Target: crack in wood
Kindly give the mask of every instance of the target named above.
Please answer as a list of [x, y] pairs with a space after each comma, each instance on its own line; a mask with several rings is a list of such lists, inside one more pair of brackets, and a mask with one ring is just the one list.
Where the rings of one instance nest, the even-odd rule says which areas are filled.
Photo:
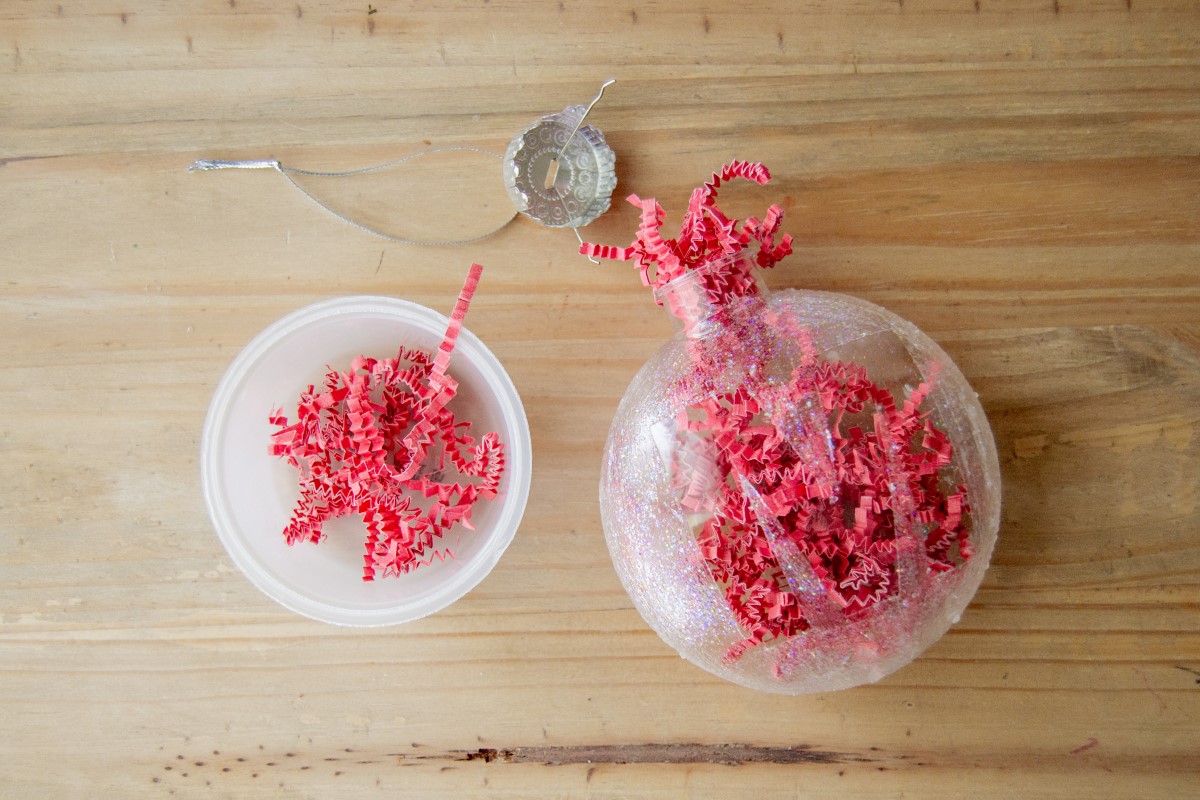
[[871, 763], [880, 759], [841, 752], [816, 749], [809, 745], [789, 747], [772, 747], [737, 744], [710, 745], [695, 743], [649, 743], [633, 745], [538, 746], [507, 748], [481, 748], [471, 751], [450, 751], [449, 757], [456, 760], [515, 763], [534, 763], [554, 766], [574, 764], [714, 764], [735, 766], [750, 763], [781, 764], [816, 764]]
[[634, 764], [737, 766], [751, 764], [784, 765], [866, 765], [880, 771], [920, 763], [910, 755], [886, 752], [875, 746], [860, 752], [843, 752], [821, 749], [805, 744], [790, 746], [761, 746], [745, 744], [655, 743], [612, 745], [540, 746], [499, 748], [481, 747], [474, 749], [436, 749], [414, 742], [411, 749], [372, 754], [347, 748], [337, 755], [294, 751], [277, 754], [262, 752], [251, 758], [244, 756], [222, 756], [220, 751], [213, 751], [214, 759], [205, 754], [178, 754], [161, 767], [159, 774], [150, 776], [152, 781], [161, 782], [164, 776], [172, 780], [195, 778], [225, 778], [248, 767], [250, 779], [256, 779], [269, 770], [277, 772], [315, 772], [341, 776], [349, 769], [386, 767], [435, 769], [440, 772], [459, 769], [462, 762], [586, 767], [589, 781], [599, 767]]
[[19, 156], [0, 158], [0, 167], [13, 163], [28, 161], [44, 160], [60, 157], [53, 155], [49, 155], [47, 156]]
[[1200, 671], [1195, 670], [1185, 666], [1179, 665], [1175, 665], [1177, 669], [1188, 673], [1192, 675], [1197, 676], [1195, 683], [1200, 685]]

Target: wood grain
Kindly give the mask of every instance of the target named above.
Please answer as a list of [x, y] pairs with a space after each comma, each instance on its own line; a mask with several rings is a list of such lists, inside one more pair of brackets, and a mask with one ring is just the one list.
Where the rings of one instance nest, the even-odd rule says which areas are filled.
[[[15, 0], [0, 7], [0, 342], [0, 749], [0, 793], [7, 797], [677, 797], [1200, 798], [1200, 8], [1186, 0], [802, 0], [798, 2], [434, 2]], [[497, 150], [528, 121], [589, 97], [609, 74], [619, 78], [595, 113], [618, 154], [620, 187], [677, 208], [714, 167], [733, 157], [765, 160], [777, 178], [768, 188], [730, 190], [731, 209], [747, 215], [780, 198], [799, 251], [767, 278], [772, 286], [842, 291], [885, 305], [930, 332], [963, 368], [989, 412], [1001, 454], [1005, 493], [1001, 537], [986, 581], [959, 625], [916, 662], [878, 684], [835, 694], [780, 699], [729, 686], [683, 662], [644, 625], [617, 581], [602, 540], [595, 486], [604, 434], [625, 384], [671, 330], [627, 268], [579, 259], [572, 236], [519, 219], [479, 245], [415, 249], [371, 237], [325, 215], [272, 173], [186, 174], [195, 157], [268, 157], [323, 170], [377, 163], [435, 146], [469, 144]], [[468, 324], [502, 358], [528, 408], [536, 457], [529, 507], [517, 538], [489, 578], [451, 609], [397, 629], [334, 629], [293, 616], [259, 594], [229, 561], [207, 520], [198, 482], [199, 430], [214, 386], [240, 347], [279, 315], [332, 294], [385, 293], [448, 311], [469, 260], [489, 265]], [[636, 211], [621, 203], [587, 230], [596, 241], [624, 243], [636, 225]], [[421, 193], [426, 202], [470, 206], [448, 187]]]

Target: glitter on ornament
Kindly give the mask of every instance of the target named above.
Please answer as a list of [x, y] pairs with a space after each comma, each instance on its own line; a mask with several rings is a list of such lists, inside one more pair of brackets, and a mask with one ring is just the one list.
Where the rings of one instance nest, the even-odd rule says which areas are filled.
[[639, 372], [624, 395], [607, 440], [600, 491], [602, 519], [615, 567], [641, 614], [665, 641], [698, 665], [737, 683], [768, 691], [794, 694], [843, 688], [878, 679], [911, 661], [955, 621], [982, 580], [998, 528], [1000, 482], [994, 444], [979, 401], [949, 357], [916, 327], [877, 306], [843, 295], [797, 291], [767, 292], [755, 278], [754, 267], [768, 269], [792, 252], [792, 237], [779, 234], [784, 212], [773, 205], [762, 219], [730, 220], [715, 204], [720, 185], [736, 177], [766, 184], [770, 174], [760, 163], [732, 162], [693, 192], [677, 239], [662, 238], [663, 209], [655, 200], [629, 199], [643, 211], [636, 239], [629, 248], [584, 244], [583, 255], [636, 262], [642, 281], [678, 321], [681, 329]]

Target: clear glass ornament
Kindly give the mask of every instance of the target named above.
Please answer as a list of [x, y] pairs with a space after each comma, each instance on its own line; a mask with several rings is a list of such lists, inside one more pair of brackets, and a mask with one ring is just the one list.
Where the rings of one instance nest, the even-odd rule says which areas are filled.
[[[684, 219], [685, 234], [663, 246], [651, 205], [634, 199], [650, 211], [633, 249], [591, 248], [593, 254], [643, 259], [643, 278], [680, 324], [678, 333], [644, 365], [627, 389], [611, 426], [603, 459], [599, 500], [607, 544], [621, 580], [646, 622], [684, 658], [730, 681], [764, 691], [791, 694], [836, 690], [878, 680], [908, 663], [955, 623], [983, 578], [996, 539], [1000, 505], [999, 467], [993, 439], [978, 397], [946, 353], [917, 327], [882, 308], [849, 296], [820, 292], [766, 290], [751, 274], [755, 261], [766, 267], [790, 251], [790, 239], [773, 244], [778, 209], [723, 241], [709, 229], [707, 253], [695, 228], [711, 217], [723, 231], [737, 231], [712, 205]], [[645, 260], [652, 260], [661, 258], [656, 278], [647, 278]], [[762, 243], [757, 260], [748, 251], [753, 238]], [[721, 173], [706, 188], [714, 197]]]

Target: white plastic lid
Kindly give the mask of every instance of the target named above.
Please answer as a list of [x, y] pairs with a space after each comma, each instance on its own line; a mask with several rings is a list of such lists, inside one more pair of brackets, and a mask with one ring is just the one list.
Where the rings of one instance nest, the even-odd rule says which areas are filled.
[[362, 581], [365, 527], [357, 516], [327, 521], [325, 541], [288, 546], [282, 534], [299, 494], [296, 469], [268, 452], [272, 429], [267, 418], [274, 408], [293, 419], [299, 394], [310, 385], [321, 385], [329, 369], [345, 370], [355, 356], [394, 357], [399, 345], [435, 352], [447, 328], [447, 317], [409, 301], [385, 297], [359, 296], [326, 300], [291, 313], [265, 329], [236, 357], [218, 386], [209, 407], [201, 442], [201, 479], [212, 524], [233, 561], [262, 592], [289, 609], [313, 619], [341, 625], [376, 626], [409, 622], [448, 607], [486, 578], [514, 536], [524, 512], [531, 478], [531, 444], [527, 420], [519, 395], [497, 358], [468, 329], [461, 330], [447, 371], [460, 383], [451, 407], [459, 419], [470, 422], [473, 437], [494, 430], [505, 447], [506, 466], [497, 497], [474, 506], [471, 531], [457, 525], [441, 541], [456, 557], [424, 566], [400, 577]]

